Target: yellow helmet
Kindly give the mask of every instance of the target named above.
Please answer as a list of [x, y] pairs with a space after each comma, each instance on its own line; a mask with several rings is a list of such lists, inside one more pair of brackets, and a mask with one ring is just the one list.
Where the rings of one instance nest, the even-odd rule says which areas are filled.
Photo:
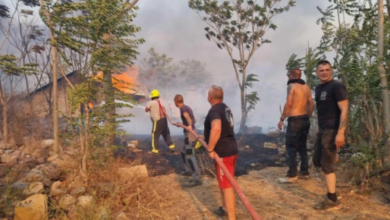
[[150, 94], [150, 98], [155, 98], [160, 96], [160, 94], [158, 90], [152, 90]]

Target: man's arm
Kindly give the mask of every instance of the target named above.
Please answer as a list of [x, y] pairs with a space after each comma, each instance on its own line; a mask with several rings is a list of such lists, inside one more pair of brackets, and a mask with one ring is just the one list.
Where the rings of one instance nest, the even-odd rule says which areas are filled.
[[150, 100], [145, 108], [145, 112], [149, 112], [151, 107], [151, 102]]
[[290, 83], [287, 88], [287, 97], [280, 120], [278, 124], [278, 127], [281, 131], [283, 123], [283, 122], [287, 116], [293, 103], [293, 91], [292, 86]]
[[308, 100], [307, 111], [309, 118], [312, 116], [314, 109], [314, 104], [312, 96], [311, 90], [307, 85], [308, 93], [308, 97], [309, 95]]
[[345, 131], [347, 127], [348, 119], [348, 100], [342, 100], [344, 101], [340, 101], [337, 103], [339, 108], [341, 112], [340, 117], [340, 122], [338, 132], [336, 138], [335, 143], [338, 149], [345, 145]]
[[188, 123], [188, 127], [191, 131], [192, 129], [192, 123], [193, 123], [190, 116], [189, 116], [188, 112], [184, 112], [183, 115]]
[[215, 146], [217, 143], [220, 137], [221, 133], [221, 120], [219, 119], [214, 119], [211, 123], [211, 128], [209, 140], [208, 147], [209, 154], [211, 158], [214, 158], [214, 150]]

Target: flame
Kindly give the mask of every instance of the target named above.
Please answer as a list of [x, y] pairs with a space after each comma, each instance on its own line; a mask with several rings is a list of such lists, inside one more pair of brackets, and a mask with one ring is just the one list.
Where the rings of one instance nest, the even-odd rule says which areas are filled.
[[[138, 66], [132, 66], [134, 67], [127, 66], [125, 72], [117, 74], [112, 74], [112, 82], [114, 87], [119, 90], [127, 94], [133, 94], [137, 93], [137, 91], [141, 84], [137, 80], [139, 72], [138, 70]], [[97, 75], [94, 78], [100, 81], [102, 81], [103, 77], [103, 72], [99, 71]]]

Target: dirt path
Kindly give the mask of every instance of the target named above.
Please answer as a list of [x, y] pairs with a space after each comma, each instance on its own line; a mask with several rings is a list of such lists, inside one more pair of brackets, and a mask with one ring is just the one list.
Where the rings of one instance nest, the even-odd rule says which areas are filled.
[[[286, 168], [276, 167], [270, 167], [259, 171], [250, 171], [248, 175], [243, 175], [237, 178], [238, 183], [261, 217], [266, 220], [271, 219], [297, 219], [314, 220], [341, 219], [345, 220], [354, 219], [390, 219], [390, 205], [379, 201], [375, 195], [364, 195], [353, 192], [351, 188], [340, 188], [339, 193], [341, 197], [342, 209], [338, 211], [319, 211], [313, 210], [312, 206], [321, 199], [326, 192], [323, 183], [316, 179], [314, 175], [308, 180], [301, 180], [295, 184], [282, 185], [277, 182], [277, 178], [285, 174]], [[160, 198], [160, 202], [159, 206], [161, 210], [150, 211], [150, 219], [207, 219], [209, 220], [220, 219], [212, 214], [212, 210], [218, 207], [220, 203], [220, 199], [219, 190], [215, 178], [203, 177], [203, 185], [191, 188], [185, 188], [181, 185], [188, 180], [188, 177], [182, 177], [176, 174], [153, 177], [149, 179], [150, 183], [155, 186], [155, 194]], [[242, 220], [251, 219], [242, 205], [240, 201], [237, 201], [237, 219]]]

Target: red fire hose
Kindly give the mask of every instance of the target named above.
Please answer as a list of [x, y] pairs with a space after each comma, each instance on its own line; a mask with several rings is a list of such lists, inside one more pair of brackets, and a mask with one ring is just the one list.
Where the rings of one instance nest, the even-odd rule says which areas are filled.
[[[235, 180], [225, 166], [222, 161], [220, 157], [216, 154], [214, 154], [214, 158], [223, 171], [225, 175], [233, 187], [240, 199], [251, 216], [253, 220], [261, 220], [261, 219], [252, 206], [249, 201], [240, 188]], [[169, 121], [172, 125], [177, 125], [185, 129], [196, 137], [207, 150], [208, 146], [203, 139], [199, 137], [195, 131], [191, 130], [189, 130], [184, 126], [180, 123], [177, 124], [173, 123], [169, 116], [165, 114]]]

